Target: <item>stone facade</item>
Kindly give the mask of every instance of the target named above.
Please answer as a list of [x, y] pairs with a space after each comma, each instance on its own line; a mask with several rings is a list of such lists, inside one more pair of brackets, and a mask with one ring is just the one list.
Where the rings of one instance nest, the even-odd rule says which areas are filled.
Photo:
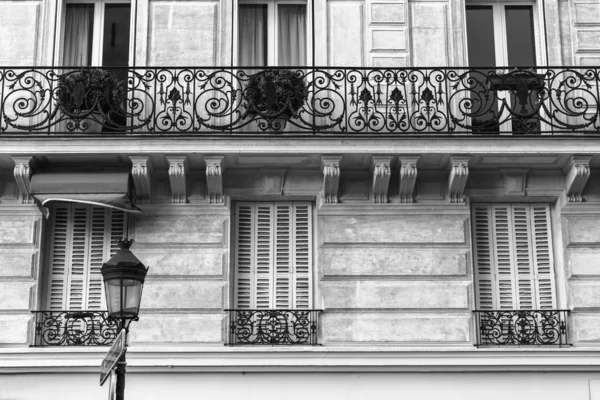
[[[224, 398], [251, 397], [272, 400], [292, 385], [309, 387], [301, 393], [290, 393], [286, 398], [358, 399], [376, 395], [380, 397], [480, 399], [483, 391], [489, 398], [600, 399], [600, 207], [600, 142], [597, 135], [538, 136], [488, 135], [476, 136], [378, 135], [297, 137], [259, 134], [226, 135], [70, 136], [11, 136], [0, 133], [0, 399], [31, 399], [70, 381], [74, 389], [60, 398], [71, 399], [94, 385], [89, 398], [102, 398], [106, 392], [97, 388], [96, 375], [106, 347], [31, 348], [36, 330], [32, 311], [44, 309], [48, 278], [48, 221], [26, 193], [31, 173], [74, 169], [132, 171], [137, 204], [144, 214], [129, 216], [129, 237], [136, 240], [132, 250], [150, 269], [144, 288], [140, 320], [132, 324], [128, 352], [131, 380], [127, 398], [187, 397], [209, 395], [219, 399], [219, 385], [226, 386]], [[471, 203], [544, 203], [550, 205], [557, 309], [568, 309], [568, 347], [477, 347], [475, 268]], [[312, 255], [313, 308], [321, 310], [317, 347], [268, 346], [264, 347], [227, 346], [229, 331], [227, 309], [234, 308], [235, 204], [241, 201], [310, 201], [313, 206]], [[317, 65], [345, 67], [442, 67], [466, 65], [465, 0], [316, 0], [307, 6], [316, 41], [308, 45]], [[136, 66], [183, 66], [230, 67], [236, 51], [232, 21], [237, 5], [230, 0], [131, 0], [136, 14], [132, 48]], [[59, 55], [62, 2], [52, 0], [0, 1], [0, 65], [51, 67]], [[547, 65], [600, 66], [600, 4], [595, 0], [547, 0], [535, 3], [537, 13], [544, 16]]]

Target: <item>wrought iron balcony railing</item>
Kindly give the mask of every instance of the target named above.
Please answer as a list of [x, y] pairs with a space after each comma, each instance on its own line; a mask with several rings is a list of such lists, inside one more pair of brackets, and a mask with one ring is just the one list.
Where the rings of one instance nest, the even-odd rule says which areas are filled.
[[570, 345], [568, 340], [567, 317], [570, 310], [475, 310], [474, 314], [476, 318], [477, 334], [477, 346], [501, 345]]
[[119, 322], [107, 318], [107, 311], [102, 311], [77, 310], [75, 311], [34, 311], [35, 317], [35, 341], [33, 346], [95, 346], [112, 345], [119, 332]]
[[295, 310], [273, 309], [229, 309], [229, 330], [228, 345], [318, 345], [318, 318], [321, 310]]
[[439, 134], [532, 134], [575, 135], [600, 133], [600, 67], [540, 67], [511, 69], [485, 68], [353, 68], [313, 67], [253, 69], [218, 67], [178, 67], [160, 68], [148, 67], [89, 69], [0, 67], [0, 136], [30, 134], [112, 134], [226, 135], [245, 134], [329, 135], [365, 134], [370, 135]]

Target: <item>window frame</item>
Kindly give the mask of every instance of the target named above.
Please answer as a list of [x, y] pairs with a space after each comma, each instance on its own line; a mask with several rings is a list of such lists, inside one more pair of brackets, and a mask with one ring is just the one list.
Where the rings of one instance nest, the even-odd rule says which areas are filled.
[[[105, 212], [110, 215], [117, 210], [95, 205], [73, 202], [52, 202], [49, 206], [50, 217], [44, 223], [42, 234], [42, 246], [41, 269], [39, 297], [37, 302], [38, 306], [38, 310], [58, 312], [61, 311], [72, 311], [69, 307], [69, 301], [67, 297], [63, 298], [62, 310], [52, 309], [50, 300], [51, 292], [52, 266], [52, 259], [54, 251], [54, 226], [53, 224], [57, 207], [69, 206], [71, 217], [72, 220], [72, 207], [80, 207], [84, 206], [88, 207], [88, 219], [87, 224], [91, 225], [87, 234], [91, 234], [94, 208], [105, 208]], [[88, 289], [83, 300], [86, 304], [89, 299], [89, 264], [90, 258], [89, 253], [90, 249], [86, 247], [86, 258], [88, 270], [85, 273], [85, 281], [84, 286]], [[123, 214], [123, 229], [124, 237], [129, 237], [130, 230], [132, 225], [129, 213], [121, 211]], [[99, 309], [93, 308], [94, 311], [106, 310], [106, 301], [103, 282], [102, 281], [101, 294], [101, 305]], [[65, 271], [63, 287], [67, 291], [70, 286], [70, 280], [69, 271]], [[111, 236], [110, 230], [114, 221], [110, 221], [105, 227], [105, 234], [104, 241], [108, 241], [106, 235]], [[112, 250], [108, 248], [108, 255], [112, 252], [116, 252], [118, 246], [114, 243]], [[89, 235], [85, 238], [87, 246], [91, 244], [91, 238]], [[88, 305], [81, 310], [90, 310]], [[110, 260], [110, 254], [104, 261], [103, 262]], [[67, 261], [65, 258], [65, 264], [71, 263], [71, 260]], [[71, 231], [74, 227], [71, 225], [68, 229]]]
[[[531, 6], [533, 13], [533, 19], [536, 67], [540, 68], [547, 64], [547, 53], [544, 21], [540, 16], [544, 16], [543, 1], [531, 0], [504, 0], [500, 1], [484, 0], [467, 0], [465, 6], [465, 14], [466, 16], [466, 9], [471, 6], [492, 6], [494, 25], [494, 43], [495, 49], [496, 67], [508, 67], [507, 29], [504, 10], [506, 6]], [[465, 43], [468, 46], [467, 20], [465, 16], [464, 21]], [[465, 55], [467, 59], [467, 65], [470, 65], [467, 51]]]
[[[104, 38], [103, 26], [105, 11], [104, 5], [109, 4], [126, 4], [133, 5], [131, 0], [64, 0], [59, 2], [57, 11], [60, 15], [57, 42], [55, 59], [58, 60], [58, 64], [62, 65], [65, 41], [66, 7], [67, 4], [94, 4], [94, 13], [92, 37], [92, 46], [91, 67], [102, 67], [102, 58]], [[130, 21], [128, 66], [132, 66], [135, 48], [134, 38], [135, 39], [134, 32], [136, 28], [134, 7], [131, 6]]]
[[[555, 213], [555, 204], [551, 201], [513, 201], [499, 200], [473, 201], [473, 198], [469, 205], [471, 246], [473, 270], [474, 305], [476, 310], [509, 310], [498, 305], [489, 309], [481, 305], [480, 292], [480, 276], [478, 258], [478, 239], [476, 235], [477, 223], [475, 216], [475, 208], [483, 206], [487, 207], [491, 215], [489, 232], [494, 236], [494, 207], [505, 206], [509, 208], [509, 214], [513, 216], [515, 206], [539, 207], [543, 206], [547, 208], [547, 218], [546, 222], [549, 246], [549, 258], [551, 277], [553, 310], [560, 309], [564, 306], [563, 302], [564, 294], [562, 290], [564, 283], [558, 270], [561, 263], [560, 252], [559, 228], [557, 224], [557, 217]], [[512, 300], [514, 304], [519, 301], [518, 284], [519, 278], [517, 257], [517, 242], [515, 238], [515, 226], [512, 219], [509, 226], [510, 246], [512, 286], [515, 290]], [[531, 273], [534, 286], [532, 293], [534, 303], [540, 303], [541, 293], [538, 289], [539, 277], [533, 254], [536, 248], [534, 230], [531, 229], [528, 237], [529, 245], [528, 249], [531, 260]], [[496, 263], [496, 256], [489, 262], [493, 275], [498, 267]], [[535, 224], [533, 209], [529, 208], [530, 227]], [[493, 288], [491, 298], [500, 298], [500, 293], [495, 293]], [[496, 251], [491, 242], [489, 252], [491, 253]], [[533, 309], [551, 309], [543, 307], [533, 307]], [[493, 281], [498, 280], [494, 276]], [[499, 299], [493, 299], [493, 303]], [[520, 309], [517, 305], [514, 309]], [[495, 239], [490, 238], [490, 242]]]
[[[228, 298], [231, 309], [285, 310], [276, 306], [277, 290], [274, 282], [277, 276], [274, 247], [270, 248], [272, 261], [270, 274], [272, 283], [270, 296], [271, 308], [260, 308], [255, 305], [250, 308], [244, 308], [238, 307], [238, 244], [238, 231], [239, 221], [238, 206], [243, 205], [270, 205], [272, 218], [271, 223], [272, 228], [277, 222], [277, 206], [282, 204], [289, 205], [294, 213], [294, 205], [307, 205], [309, 216], [308, 222], [309, 236], [309, 270], [307, 275], [309, 287], [308, 291], [309, 299], [307, 308], [298, 308], [294, 302], [295, 295], [290, 293], [290, 306], [285, 309], [296, 310], [310, 310], [315, 309], [319, 298], [317, 294], [318, 287], [317, 262], [317, 217], [315, 201], [302, 199], [255, 200], [241, 199], [232, 202], [231, 208], [230, 257], [229, 281], [231, 285]], [[295, 292], [296, 288], [291, 289], [296, 277], [295, 271], [290, 273], [290, 289]], [[256, 303], [255, 292], [256, 287], [251, 287], [250, 303]], [[275, 245], [278, 239], [272, 231], [271, 236], [271, 244]], [[290, 226], [290, 231], [296, 222], [291, 219]], [[289, 258], [294, 259], [297, 254], [292, 254]], [[253, 232], [257, 226], [252, 226]], [[256, 276], [256, 269], [252, 272]]]
[[[234, 0], [234, 12], [233, 43], [233, 65], [239, 66], [239, 38], [239, 5], [267, 5], [267, 64], [263, 68], [272, 67], [278, 67], [278, 19], [278, 6], [282, 4], [289, 5], [306, 5], [306, 56], [305, 65], [308, 67], [313, 66], [312, 54], [313, 50], [313, 40], [314, 22], [312, 16], [313, 4], [313, 0]], [[288, 66], [292, 68], [295, 66]]]

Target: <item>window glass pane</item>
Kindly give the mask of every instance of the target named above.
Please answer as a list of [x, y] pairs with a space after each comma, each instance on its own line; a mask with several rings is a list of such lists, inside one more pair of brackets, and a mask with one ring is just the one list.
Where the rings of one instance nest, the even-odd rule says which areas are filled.
[[473, 67], [490, 67], [496, 65], [494, 38], [494, 23], [492, 6], [472, 6], [466, 8], [467, 22], [467, 31], [468, 49], [469, 65]]
[[91, 66], [93, 36], [94, 4], [66, 4], [64, 48], [63, 51], [63, 66]]
[[508, 66], [536, 66], [535, 53], [535, 44], [533, 18], [533, 11], [531, 6], [509, 6], [505, 7], [506, 17], [507, 46], [508, 50]]
[[263, 4], [259, 5], [252, 5], [240, 4], [238, 12], [239, 16], [238, 59], [239, 66], [267, 66], [267, 5]]
[[277, 23], [278, 29], [278, 66], [306, 66], [306, 5], [289, 5], [280, 4], [278, 7], [278, 19]]
[[127, 66], [129, 59], [130, 18], [130, 4], [106, 4], [105, 8], [104, 23], [103, 32], [104, 30], [102, 66]]

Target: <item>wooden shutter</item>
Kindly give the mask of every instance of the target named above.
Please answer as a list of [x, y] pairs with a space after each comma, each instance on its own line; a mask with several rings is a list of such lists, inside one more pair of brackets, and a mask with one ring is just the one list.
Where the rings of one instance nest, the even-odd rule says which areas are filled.
[[548, 204], [541, 205], [498, 203], [500, 204], [473, 204], [472, 219], [474, 239], [475, 267], [475, 274], [477, 290], [477, 308], [482, 309], [521, 309], [552, 308], [554, 304], [554, 282]]
[[88, 205], [61, 203], [52, 207], [52, 220], [50, 245], [49, 280], [47, 302], [47, 309], [52, 310], [78, 310], [85, 309], [96, 310], [104, 308], [103, 284], [100, 270], [102, 263], [108, 260], [119, 249], [114, 240], [126, 236], [126, 217], [124, 212], [100, 207], [93, 207]]
[[536, 307], [540, 309], [551, 309], [556, 308], [555, 295], [555, 280], [553, 266], [554, 266], [551, 231], [550, 224], [550, 210], [548, 205], [541, 205], [531, 204], [532, 215], [531, 222], [532, 240], [535, 280], [535, 289], [538, 295]]
[[312, 239], [312, 219], [310, 203], [279, 202], [275, 203], [259, 202], [261, 203], [237, 203], [235, 219], [235, 300], [236, 308], [286, 309], [311, 307]]

